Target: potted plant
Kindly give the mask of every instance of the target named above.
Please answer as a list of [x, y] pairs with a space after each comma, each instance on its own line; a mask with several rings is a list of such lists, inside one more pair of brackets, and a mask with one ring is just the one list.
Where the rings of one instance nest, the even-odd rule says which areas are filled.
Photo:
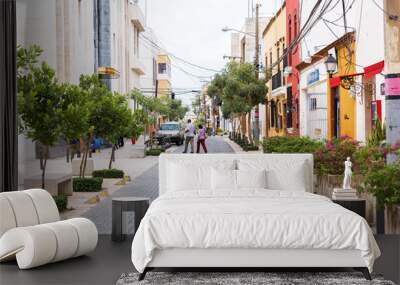
[[385, 209], [386, 225], [387, 225], [385, 233], [393, 233], [400, 234], [400, 163], [398, 163], [385, 165], [379, 168], [370, 169], [366, 174], [364, 180], [359, 187], [360, 191], [371, 193], [376, 197], [378, 209]]

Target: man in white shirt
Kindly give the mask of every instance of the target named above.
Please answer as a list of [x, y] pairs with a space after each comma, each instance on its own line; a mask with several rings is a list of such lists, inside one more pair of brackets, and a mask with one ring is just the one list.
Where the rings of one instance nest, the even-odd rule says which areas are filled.
[[185, 129], [185, 148], [183, 152], [183, 153], [187, 153], [188, 145], [190, 142], [191, 146], [191, 153], [194, 153], [194, 144], [195, 128], [190, 119], [187, 121], [187, 125]]

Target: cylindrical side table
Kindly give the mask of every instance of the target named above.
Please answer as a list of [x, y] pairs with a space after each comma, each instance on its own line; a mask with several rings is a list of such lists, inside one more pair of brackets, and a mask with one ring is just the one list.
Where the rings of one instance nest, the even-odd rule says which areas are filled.
[[140, 223], [146, 212], [149, 206], [150, 202], [150, 198], [138, 197], [117, 197], [112, 199], [112, 241], [117, 241], [117, 242], [125, 240], [126, 236], [123, 232], [123, 224], [122, 226], [123, 218], [123, 212], [127, 212], [132, 211], [135, 213], [135, 234]]

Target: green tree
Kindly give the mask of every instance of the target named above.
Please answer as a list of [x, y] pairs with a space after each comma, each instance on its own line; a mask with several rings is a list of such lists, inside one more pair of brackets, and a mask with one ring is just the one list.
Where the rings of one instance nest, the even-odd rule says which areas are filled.
[[63, 84], [63, 94], [61, 104], [62, 111], [61, 116], [61, 135], [67, 143], [67, 162], [69, 162], [69, 152], [71, 147], [70, 142], [73, 140], [78, 140], [86, 135], [90, 132], [89, 117], [91, 109], [90, 106], [91, 102], [87, 92], [78, 86], [71, 84]]
[[39, 64], [37, 59], [43, 51], [37, 46], [33, 46], [27, 49], [18, 47], [17, 54], [17, 64], [18, 68], [17, 79], [18, 93], [17, 102], [17, 106], [19, 118], [19, 131], [34, 142], [39, 142], [41, 147], [40, 154], [40, 164], [42, 172], [42, 188], [45, 188], [45, 178], [49, 147], [54, 145], [57, 141], [61, 134], [62, 108], [62, 98], [64, 91], [64, 87], [58, 83], [55, 75], [55, 71], [44, 62]]
[[181, 100], [173, 99], [168, 98], [168, 99], [165, 100], [165, 103], [167, 107], [167, 114], [169, 121], [178, 121], [184, 118], [185, 115], [188, 111], [189, 110], [187, 106], [183, 106]]
[[110, 96], [111, 93], [103, 83], [98, 77], [98, 76], [94, 74], [92, 75], [81, 75], [80, 80], [79, 86], [83, 93], [82, 93], [86, 98], [88, 116], [87, 127], [86, 131], [82, 132], [79, 138], [83, 148], [83, 153], [81, 156], [80, 173], [80, 177], [84, 177], [86, 168], [87, 161], [90, 151], [90, 144], [96, 132], [96, 129], [99, 128], [99, 122], [94, 118], [96, 109], [98, 109], [104, 102], [103, 98], [106, 96]]
[[241, 64], [232, 61], [228, 64], [225, 72], [221, 74], [216, 75], [208, 88], [208, 94], [217, 105], [221, 105], [222, 112], [224, 117], [233, 119], [241, 116], [248, 115], [247, 126], [249, 133], [250, 142], [253, 142], [251, 128], [252, 130], [250, 112], [255, 106], [266, 101], [267, 88], [264, 80], [257, 79], [255, 75], [255, 67], [251, 64], [247, 63]]
[[[255, 106], [266, 101], [266, 96], [267, 88], [264, 80], [257, 79], [255, 75], [255, 69], [254, 65], [248, 63], [240, 64], [236, 62], [230, 62], [227, 69], [228, 77], [224, 91], [224, 95], [226, 99], [231, 101], [231, 108], [234, 110], [239, 110], [248, 115], [247, 118], [247, 127], [249, 134], [249, 140], [253, 144], [251, 120], [250, 112]], [[237, 106], [232, 106], [233, 103]]]
[[89, 119], [90, 125], [94, 126], [94, 131], [95, 135], [100, 137], [113, 144], [109, 164], [109, 169], [111, 169], [113, 160], [115, 162], [115, 146], [117, 143], [119, 138], [127, 133], [127, 126], [129, 126], [132, 116], [125, 97], [117, 93], [108, 92], [97, 101]]

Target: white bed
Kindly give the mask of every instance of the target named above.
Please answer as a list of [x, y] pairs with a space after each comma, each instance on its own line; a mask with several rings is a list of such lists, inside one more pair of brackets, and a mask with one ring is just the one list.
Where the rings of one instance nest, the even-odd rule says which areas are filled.
[[[248, 155], [217, 154], [213, 155], [180, 155], [168, 154], [160, 156], [159, 166], [160, 184], [160, 197], [153, 202], [136, 233], [132, 246], [132, 262], [143, 278], [148, 269], [158, 267], [241, 267], [351, 267], [363, 269], [364, 275], [368, 278], [374, 262], [380, 253], [367, 222], [360, 216], [333, 203], [329, 199], [312, 193], [313, 162], [312, 155], [306, 154], [287, 155], [283, 154]], [[260, 187], [260, 182], [265, 169], [266, 186]], [[235, 186], [230, 184], [234, 174]]]

